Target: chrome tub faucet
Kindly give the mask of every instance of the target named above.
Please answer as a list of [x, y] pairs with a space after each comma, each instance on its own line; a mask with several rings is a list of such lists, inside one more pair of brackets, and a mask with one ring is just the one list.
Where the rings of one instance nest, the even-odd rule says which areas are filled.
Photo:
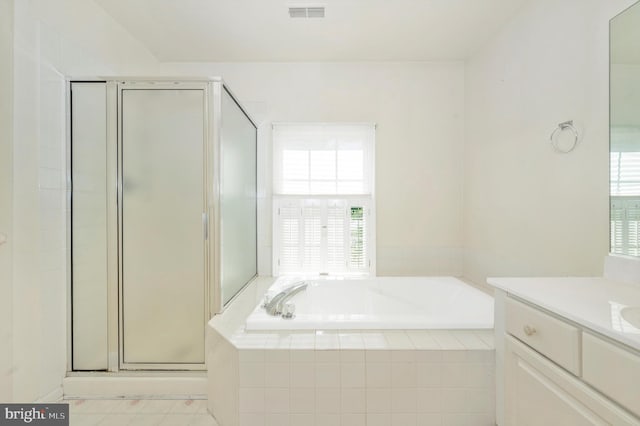
[[294, 315], [289, 305], [285, 316], [283, 313], [283, 309], [287, 301], [300, 292], [306, 290], [308, 285], [305, 281], [300, 281], [284, 289], [272, 298], [271, 299], [265, 298], [265, 302], [264, 307], [267, 313], [268, 314], [274, 316], [283, 315], [283, 317], [290, 318]]

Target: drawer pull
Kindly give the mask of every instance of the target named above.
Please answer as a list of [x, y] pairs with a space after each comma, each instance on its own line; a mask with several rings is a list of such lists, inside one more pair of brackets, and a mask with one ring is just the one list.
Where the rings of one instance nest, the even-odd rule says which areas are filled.
[[530, 325], [525, 325], [523, 329], [524, 332], [527, 336], [531, 336], [536, 333], [536, 329], [532, 327], [528, 326]]

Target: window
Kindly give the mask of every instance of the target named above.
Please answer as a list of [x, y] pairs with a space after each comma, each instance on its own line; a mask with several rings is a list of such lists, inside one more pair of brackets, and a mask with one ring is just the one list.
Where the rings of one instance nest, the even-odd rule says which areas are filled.
[[274, 193], [284, 195], [365, 195], [372, 195], [372, 182], [374, 126], [358, 124], [313, 124], [309, 125], [295, 124], [275, 124], [273, 133], [274, 149]]
[[610, 166], [610, 195], [610, 224], [611, 252], [636, 256], [640, 256], [640, 154], [637, 150], [640, 140], [640, 129], [628, 127], [612, 128], [611, 139]]
[[373, 190], [374, 126], [369, 124], [274, 124], [273, 140], [274, 148], [274, 275], [299, 274], [361, 275], [374, 274], [374, 233]]

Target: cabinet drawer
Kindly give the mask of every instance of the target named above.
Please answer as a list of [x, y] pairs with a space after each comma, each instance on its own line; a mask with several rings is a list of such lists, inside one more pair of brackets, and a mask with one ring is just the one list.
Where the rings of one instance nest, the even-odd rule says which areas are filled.
[[583, 333], [583, 380], [602, 392], [635, 414], [640, 416], [640, 356], [618, 347], [587, 333]]
[[543, 312], [511, 298], [506, 298], [506, 328], [507, 332], [533, 348], [577, 376], [580, 376], [580, 330], [573, 326], [555, 318]]

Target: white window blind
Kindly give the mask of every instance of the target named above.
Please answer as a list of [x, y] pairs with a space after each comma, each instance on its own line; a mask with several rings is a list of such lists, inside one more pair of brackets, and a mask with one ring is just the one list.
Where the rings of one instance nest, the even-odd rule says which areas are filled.
[[275, 200], [275, 228], [280, 230], [274, 247], [275, 257], [275, 268], [279, 275], [313, 273], [337, 275], [360, 274], [369, 274], [371, 265], [370, 251], [367, 243], [371, 232], [371, 202], [367, 199], [356, 200], [336, 199], [295, 199], [281, 198]]
[[316, 271], [321, 269], [322, 259], [321, 261], [322, 229], [322, 221], [321, 206], [315, 202], [307, 202], [302, 208], [302, 243], [300, 249], [302, 249], [302, 269]]
[[373, 182], [373, 163], [375, 128], [374, 124], [301, 124], [281, 123], [273, 125], [274, 185], [274, 194], [305, 195], [357, 195], [372, 194]]
[[[611, 151], [610, 156], [610, 169], [611, 175], [610, 179], [612, 196], [640, 196], [640, 152], [619, 152]], [[640, 138], [638, 142], [640, 145]]]
[[640, 145], [640, 128], [628, 127], [614, 127], [611, 132], [610, 173], [610, 194], [613, 196], [631, 196], [640, 197], [640, 153], [638, 148]]
[[342, 202], [327, 202], [327, 213], [326, 217], [327, 225], [327, 233], [326, 242], [327, 246], [326, 257], [326, 268], [327, 272], [332, 271], [339, 271], [344, 269], [346, 259], [345, 254], [348, 253], [348, 249], [345, 245], [347, 241], [346, 226], [349, 220], [346, 215], [346, 211]]
[[291, 203], [282, 203], [277, 209], [277, 214], [276, 218], [278, 225], [276, 228], [277, 233], [276, 237], [279, 242], [279, 254], [278, 259], [281, 269], [286, 270], [297, 270], [302, 264], [302, 259], [299, 248], [302, 243], [300, 240], [301, 233], [300, 228], [302, 222], [299, 205]]
[[636, 256], [640, 256], [640, 153], [637, 149], [640, 145], [640, 129], [633, 127], [614, 127], [611, 132], [610, 173], [610, 236], [611, 252]]
[[636, 256], [640, 256], [640, 197], [611, 197], [611, 206], [610, 213], [611, 227], [610, 232], [611, 242], [611, 252], [614, 253]]

